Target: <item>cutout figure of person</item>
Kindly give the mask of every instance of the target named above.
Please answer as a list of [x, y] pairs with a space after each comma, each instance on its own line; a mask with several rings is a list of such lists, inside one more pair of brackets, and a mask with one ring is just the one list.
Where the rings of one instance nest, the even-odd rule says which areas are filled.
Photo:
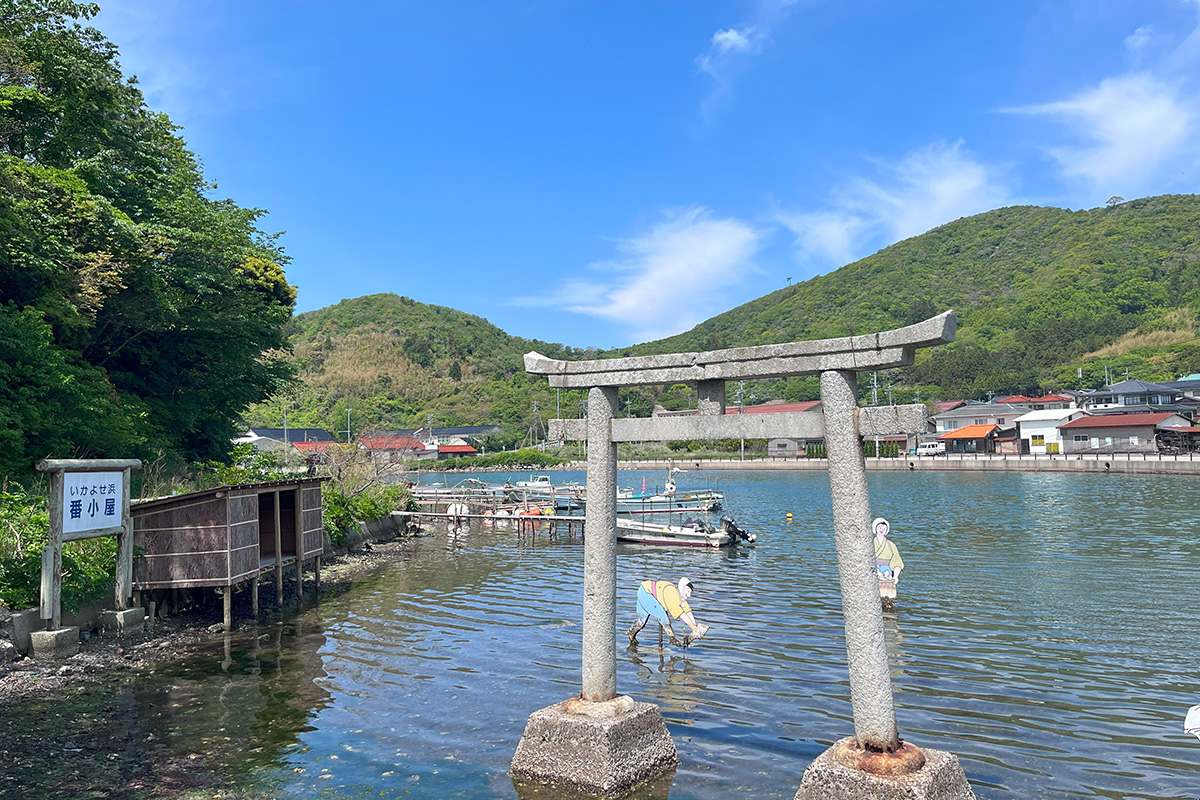
[[886, 518], [878, 517], [872, 523], [872, 529], [874, 536], [874, 543], [877, 569], [881, 580], [889, 581], [894, 584], [898, 583], [900, 573], [904, 567], [903, 561], [894, 543], [886, 537], [891, 528]]
[[[638, 634], [651, 618], [655, 618], [659, 624], [660, 643], [663, 629], [667, 631], [670, 643], [686, 647], [693, 641], [703, 637], [709, 630], [708, 626], [697, 623], [687, 602], [693, 591], [693, 584], [687, 577], [681, 577], [677, 585], [667, 581], [647, 580], [640, 583], [637, 595], [637, 621], [626, 631], [631, 643], [635, 643]], [[679, 639], [671, 626], [672, 619], [680, 619], [690, 628], [691, 633]]]

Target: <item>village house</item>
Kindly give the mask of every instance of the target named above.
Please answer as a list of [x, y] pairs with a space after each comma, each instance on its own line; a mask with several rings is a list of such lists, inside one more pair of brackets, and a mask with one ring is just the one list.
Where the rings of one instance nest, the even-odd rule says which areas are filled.
[[947, 453], [996, 453], [995, 441], [1000, 429], [998, 425], [993, 423], [983, 423], [967, 425], [947, 431], [938, 435], [937, 439], [945, 443]]
[[1070, 409], [1076, 406], [1075, 398], [1066, 394], [1050, 394], [1040, 397], [1028, 397], [1021, 394], [995, 400], [997, 403], [1017, 406], [1035, 411]]
[[1015, 418], [1029, 411], [1025, 407], [1000, 403], [969, 403], [940, 413], [934, 416], [935, 432], [941, 434], [956, 430], [967, 425], [995, 425], [1001, 428], [1013, 427]]
[[1022, 443], [1022, 452], [1034, 454], [1054, 454], [1063, 452], [1061, 442], [1059, 426], [1064, 423], [1085, 416], [1086, 412], [1077, 408], [1057, 408], [1031, 411], [1016, 418], [1019, 439]]
[[480, 426], [424, 427], [413, 429], [400, 429], [391, 432], [387, 435], [397, 437], [409, 436], [430, 444], [449, 444], [478, 442], [487, 436], [502, 432], [502, 428], [497, 425], [484, 425]]
[[1082, 399], [1081, 407], [1093, 414], [1123, 413], [1135, 413], [1139, 414], [1168, 412], [1180, 414], [1193, 419], [1200, 401], [1186, 396], [1181, 391], [1166, 384], [1154, 383], [1133, 379], [1128, 379], [1091, 392]]
[[436, 459], [438, 455], [436, 446], [429, 447], [423, 442], [411, 436], [363, 436], [357, 440], [358, 447], [368, 453], [373, 463], [378, 467], [401, 463], [413, 460]]
[[1059, 427], [1063, 450], [1065, 454], [1097, 453], [1158, 453], [1158, 433], [1164, 429], [1185, 429], [1191, 426], [1190, 421], [1180, 415], [1168, 412], [1150, 413], [1088, 415], [1063, 423]]

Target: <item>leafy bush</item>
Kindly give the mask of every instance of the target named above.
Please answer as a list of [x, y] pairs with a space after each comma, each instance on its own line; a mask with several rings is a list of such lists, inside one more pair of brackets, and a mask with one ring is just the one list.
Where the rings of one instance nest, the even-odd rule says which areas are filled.
[[399, 486], [369, 486], [354, 494], [347, 496], [335, 484], [329, 483], [323, 487], [323, 527], [334, 545], [340, 546], [345, 543], [347, 530], [361, 522], [369, 522], [383, 518], [395, 510], [415, 510], [415, 503], [407, 489]]
[[[49, 527], [46, 499], [20, 490], [0, 492], [0, 604], [10, 608], [25, 608], [39, 603], [42, 550], [49, 542]], [[65, 543], [62, 560], [62, 604], [67, 610], [76, 611], [80, 605], [98, 602], [113, 587], [117, 544], [114, 536]]]

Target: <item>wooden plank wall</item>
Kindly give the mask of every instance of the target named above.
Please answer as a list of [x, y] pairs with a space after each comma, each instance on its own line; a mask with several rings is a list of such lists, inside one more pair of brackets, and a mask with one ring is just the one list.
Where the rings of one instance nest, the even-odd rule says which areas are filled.
[[300, 489], [301, 503], [301, 518], [302, 532], [301, 559], [308, 559], [321, 555], [323, 550], [321, 483], [314, 484], [302, 484]]
[[229, 506], [230, 548], [229, 555], [231, 584], [236, 584], [254, 577], [259, 572], [259, 542], [260, 522], [258, 512], [258, 494], [253, 488], [232, 489], [229, 496]]
[[227, 500], [223, 497], [205, 496], [184, 504], [171, 506], [134, 516], [135, 546], [141, 550], [141, 557], [135, 560], [134, 589], [142, 590], [155, 588], [229, 585], [229, 520]]

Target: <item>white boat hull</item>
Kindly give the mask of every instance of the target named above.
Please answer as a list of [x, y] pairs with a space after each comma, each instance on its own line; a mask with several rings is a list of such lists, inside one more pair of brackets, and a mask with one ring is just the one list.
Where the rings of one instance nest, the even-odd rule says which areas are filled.
[[660, 524], [623, 519], [618, 519], [616, 536], [619, 541], [650, 545], [704, 547], [715, 548], [732, 544], [732, 537], [722, 530], [709, 531], [702, 529]]

